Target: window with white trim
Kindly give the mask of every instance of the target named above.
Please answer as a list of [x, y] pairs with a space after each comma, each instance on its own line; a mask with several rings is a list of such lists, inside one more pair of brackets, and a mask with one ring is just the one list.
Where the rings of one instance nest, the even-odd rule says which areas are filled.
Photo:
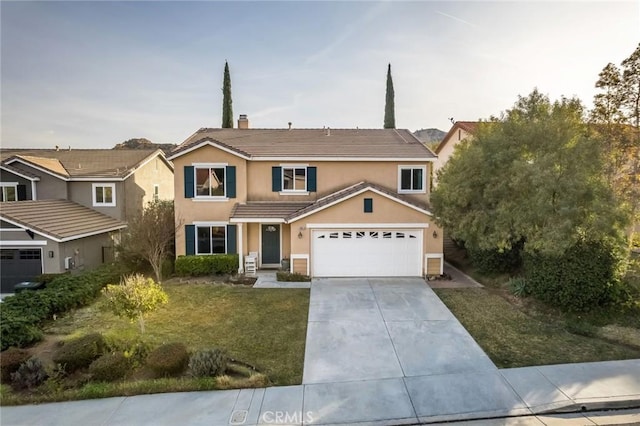
[[306, 179], [307, 171], [306, 167], [292, 167], [282, 166], [282, 191], [284, 192], [288, 191], [305, 192], [306, 190]]
[[226, 226], [196, 226], [196, 254], [202, 255], [203, 254], [226, 254]]
[[17, 190], [17, 183], [15, 184], [2, 183], [0, 186], [1, 191], [0, 192], [0, 202], [11, 201], [18, 201]]
[[426, 193], [426, 166], [399, 166], [398, 173], [398, 193]]
[[159, 184], [154, 184], [153, 187], [153, 201], [158, 201], [159, 199]]
[[195, 197], [226, 197], [225, 186], [225, 166], [217, 166], [207, 167], [197, 166], [194, 168], [195, 172], [195, 184], [196, 186]]
[[115, 183], [93, 183], [92, 186], [93, 207], [112, 207], [116, 206], [116, 192]]

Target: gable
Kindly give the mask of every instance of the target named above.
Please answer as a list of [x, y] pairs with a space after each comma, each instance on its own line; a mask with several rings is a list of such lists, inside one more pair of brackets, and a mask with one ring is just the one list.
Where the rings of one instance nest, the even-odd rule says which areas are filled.
[[[303, 219], [308, 223], [423, 223], [431, 221], [429, 213], [414, 206], [409, 205], [380, 192], [369, 188], [350, 197], [325, 206], [321, 209], [288, 221], [290, 224]], [[365, 212], [365, 206], [371, 210], [370, 214]]]

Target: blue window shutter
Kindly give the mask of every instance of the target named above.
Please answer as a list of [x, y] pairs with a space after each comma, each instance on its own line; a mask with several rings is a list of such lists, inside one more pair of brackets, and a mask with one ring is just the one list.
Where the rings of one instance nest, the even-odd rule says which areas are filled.
[[282, 168], [278, 166], [274, 166], [273, 168], [272, 166], [272, 191], [275, 192], [280, 192], [282, 189]]
[[307, 191], [310, 192], [316, 192], [317, 190], [317, 168], [315, 167], [307, 167]]
[[237, 254], [237, 225], [227, 225], [226, 230], [227, 250], [227, 254]]
[[185, 198], [194, 198], [194, 166], [184, 166], [184, 194]]
[[372, 213], [373, 211], [373, 202], [372, 198], [364, 198], [364, 212], [367, 213]]
[[186, 255], [195, 255], [195, 225], [186, 225], [185, 228], [186, 253]]
[[236, 198], [236, 166], [227, 166], [226, 169], [225, 175], [226, 183], [225, 181], [226, 187], [226, 196], [229, 198]]

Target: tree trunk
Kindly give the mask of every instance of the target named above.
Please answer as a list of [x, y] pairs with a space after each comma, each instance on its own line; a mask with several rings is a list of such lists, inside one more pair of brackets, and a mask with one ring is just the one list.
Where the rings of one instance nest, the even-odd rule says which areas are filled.
[[144, 319], [143, 314], [139, 314], [138, 320], [141, 332], [141, 334], [144, 334], [145, 332], [145, 323]]

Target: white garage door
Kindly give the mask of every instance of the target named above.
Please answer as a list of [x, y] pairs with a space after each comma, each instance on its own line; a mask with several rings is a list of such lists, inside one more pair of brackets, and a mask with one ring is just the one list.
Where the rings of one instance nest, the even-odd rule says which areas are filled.
[[312, 231], [312, 274], [316, 277], [334, 277], [367, 276], [377, 277], [388, 276], [422, 276], [422, 230], [342, 230]]

